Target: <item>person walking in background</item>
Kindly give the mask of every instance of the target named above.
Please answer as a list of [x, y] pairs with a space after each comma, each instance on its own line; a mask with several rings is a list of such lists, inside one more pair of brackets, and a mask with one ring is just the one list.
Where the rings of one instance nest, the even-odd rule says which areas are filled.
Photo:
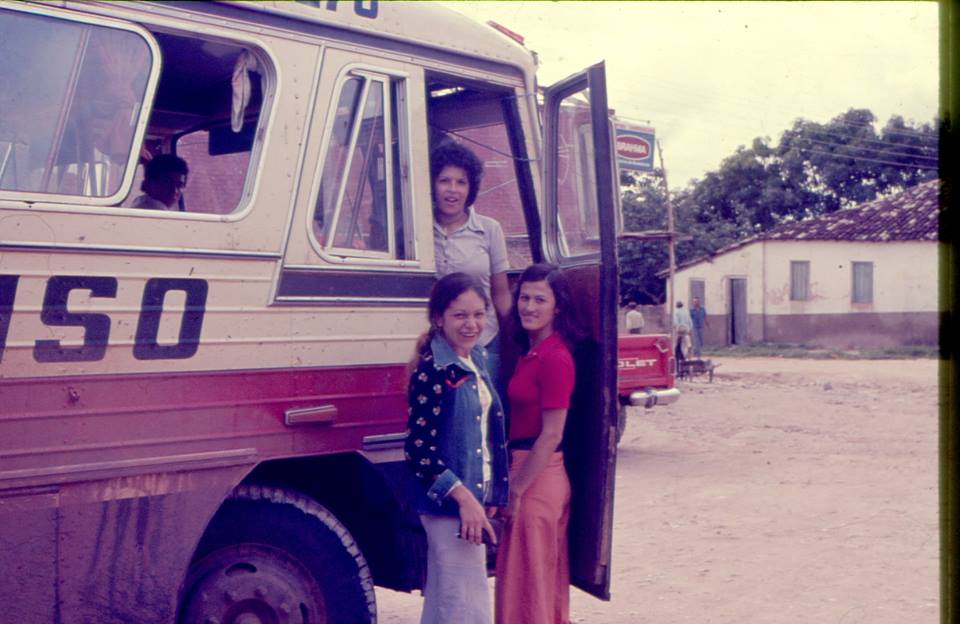
[[686, 359], [686, 355], [692, 327], [692, 320], [689, 312], [684, 306], [682, 301], [678, 301], [673, 316], [673, 324], [676, 335], [675, 356], [678, 364]]
[[625, 325], [626, 329], [629, 334], [642, 334], [644, 327], [644, 317], [636, 302], [632, 301], [628, 303], [628, 309], [625, 315]]
[[693, 297], [689, 313], [692, 325], [692, 345], [691, 350], [694, 356], [700, 358], [702, 353], [704, 328], [708, 326], [707, 319], [707, 313], [698, 297]]
[[457, 272], [440, 279], [433, 288], [428, 305], [430, 329], [419, 341], [408, 391], [409, 408], [408, 435], [405, 444], [405, 459], [418, 481], [412, 496], [427, 536], [427, 571], [421, 624], [490, 624], [492, 617], [483, 540], [498, 542], [489, 518], [508, 501], [508, 472], [504, 412], [485, 365], [485, 353], [478, 345], [490, 304], [477, 278]]
[[509, 504], [503, 512], [506, 520], [496, 566], [495, 615], [497, 624], [565, 624], [569, 622], [569, 559], [567, 530], [569, 521], [571, 490], [563, 459], [562, 437], [575, 381], [575, 368], [571, 350], [581, 336], [573, 317], [572, 299], [566, 277], [555, 267], [547, 263], [529, 266], [521, 275], [515, 295], [512, 315], [518, 329], [516, 337], [524, 352], [507, 387], [511, 411], [508, 437], [511, 461]]
[[509, 264], [505, 239], [501, 225], [494, 219], [478, 214], [473, 206], [479, 191], [484, 165], [471, 150], [451, 140], [434, 149], [431, 156], [431, 172], [434, 213], [434, 250], [438, 277], [459, 271], [475, 276], [480, 282], [488, 300], [492, 301], [493, 308], [487, 319], [478, 343], [488, 351], [488, 370], [495, 383], [501, 384], [499, 370], [500, 358], [498, 317], [507, 318], [512, 304], [507, 275]]

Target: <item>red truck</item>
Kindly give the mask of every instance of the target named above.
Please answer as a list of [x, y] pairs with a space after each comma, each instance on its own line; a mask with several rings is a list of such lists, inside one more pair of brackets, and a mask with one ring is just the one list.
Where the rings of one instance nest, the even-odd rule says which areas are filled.
[[648, 409], [656, 405], [667, 405], [676, 402], [680, 396], [680, 392], [675, 386], [675, 377], [676, 365], [669, 335], [649, 334], [651, 335], [623, 335], [618, 338], [618, 391], [620, 406], [618, 421], [618, 440], [622, 437], [626, 424], [627, 406], [643, 406]]

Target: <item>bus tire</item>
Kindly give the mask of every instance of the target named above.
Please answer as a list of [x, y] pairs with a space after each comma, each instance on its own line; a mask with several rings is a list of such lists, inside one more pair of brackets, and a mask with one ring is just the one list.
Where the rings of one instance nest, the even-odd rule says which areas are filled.
[[376, 610], [374, 586], [366, 561], [348, 530], [326, 508], [305, 495], [271, 486], [244, 485], [237, 488], [216, 514], [200, 543], [184, 584], [178, 620], [182, 624], [217, 622], [268, 621], [328, 624], [376, 624]]

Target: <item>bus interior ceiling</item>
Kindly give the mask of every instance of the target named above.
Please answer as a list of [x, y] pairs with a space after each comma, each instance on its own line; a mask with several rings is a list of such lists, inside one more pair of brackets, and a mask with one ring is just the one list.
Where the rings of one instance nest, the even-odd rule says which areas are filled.
[[[184, 37], [160, 32], [154, 32], [163, 54], [163, 66], [147, 134], [152, 137], [166, 137], [230, 122], [232, 98], [232, 80], [235, 64], [245, 49], [235, 44], [226, 44], [208, 40]], [[256, 117], [261, 107], [262, 91], [260, 80], [251, 80], [252, 92], [246, 115]]]
[[513, 96], [512, 91], [478, 83], [468, 83], [444, 77], [428, 77], [428, 101], [429, 121], [432, 131], [454, 131], [464, 128], [478, 127], [504, 123], [503, 106], [504, 99]]

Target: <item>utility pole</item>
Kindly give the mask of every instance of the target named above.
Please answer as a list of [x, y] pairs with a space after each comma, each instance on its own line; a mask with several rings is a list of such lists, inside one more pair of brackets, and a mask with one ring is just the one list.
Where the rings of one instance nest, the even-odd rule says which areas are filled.
[[675, 240], [676, 236], [673, 207], [671, 202], [665, 164], [662, 153], [662, 143], [658, 138], [656, 142], [661, 165], [667, 210], [668, 232], [669, 272], [668, 276], [669, 280], [669, 288], [667, 318], [667, 326], [669, 330], [671, 338], [671, 349], [676, 343], [676, 336], [675, 329], [673, 325], [673, 315], [675, 294], [674, 287], [675, 259]]

